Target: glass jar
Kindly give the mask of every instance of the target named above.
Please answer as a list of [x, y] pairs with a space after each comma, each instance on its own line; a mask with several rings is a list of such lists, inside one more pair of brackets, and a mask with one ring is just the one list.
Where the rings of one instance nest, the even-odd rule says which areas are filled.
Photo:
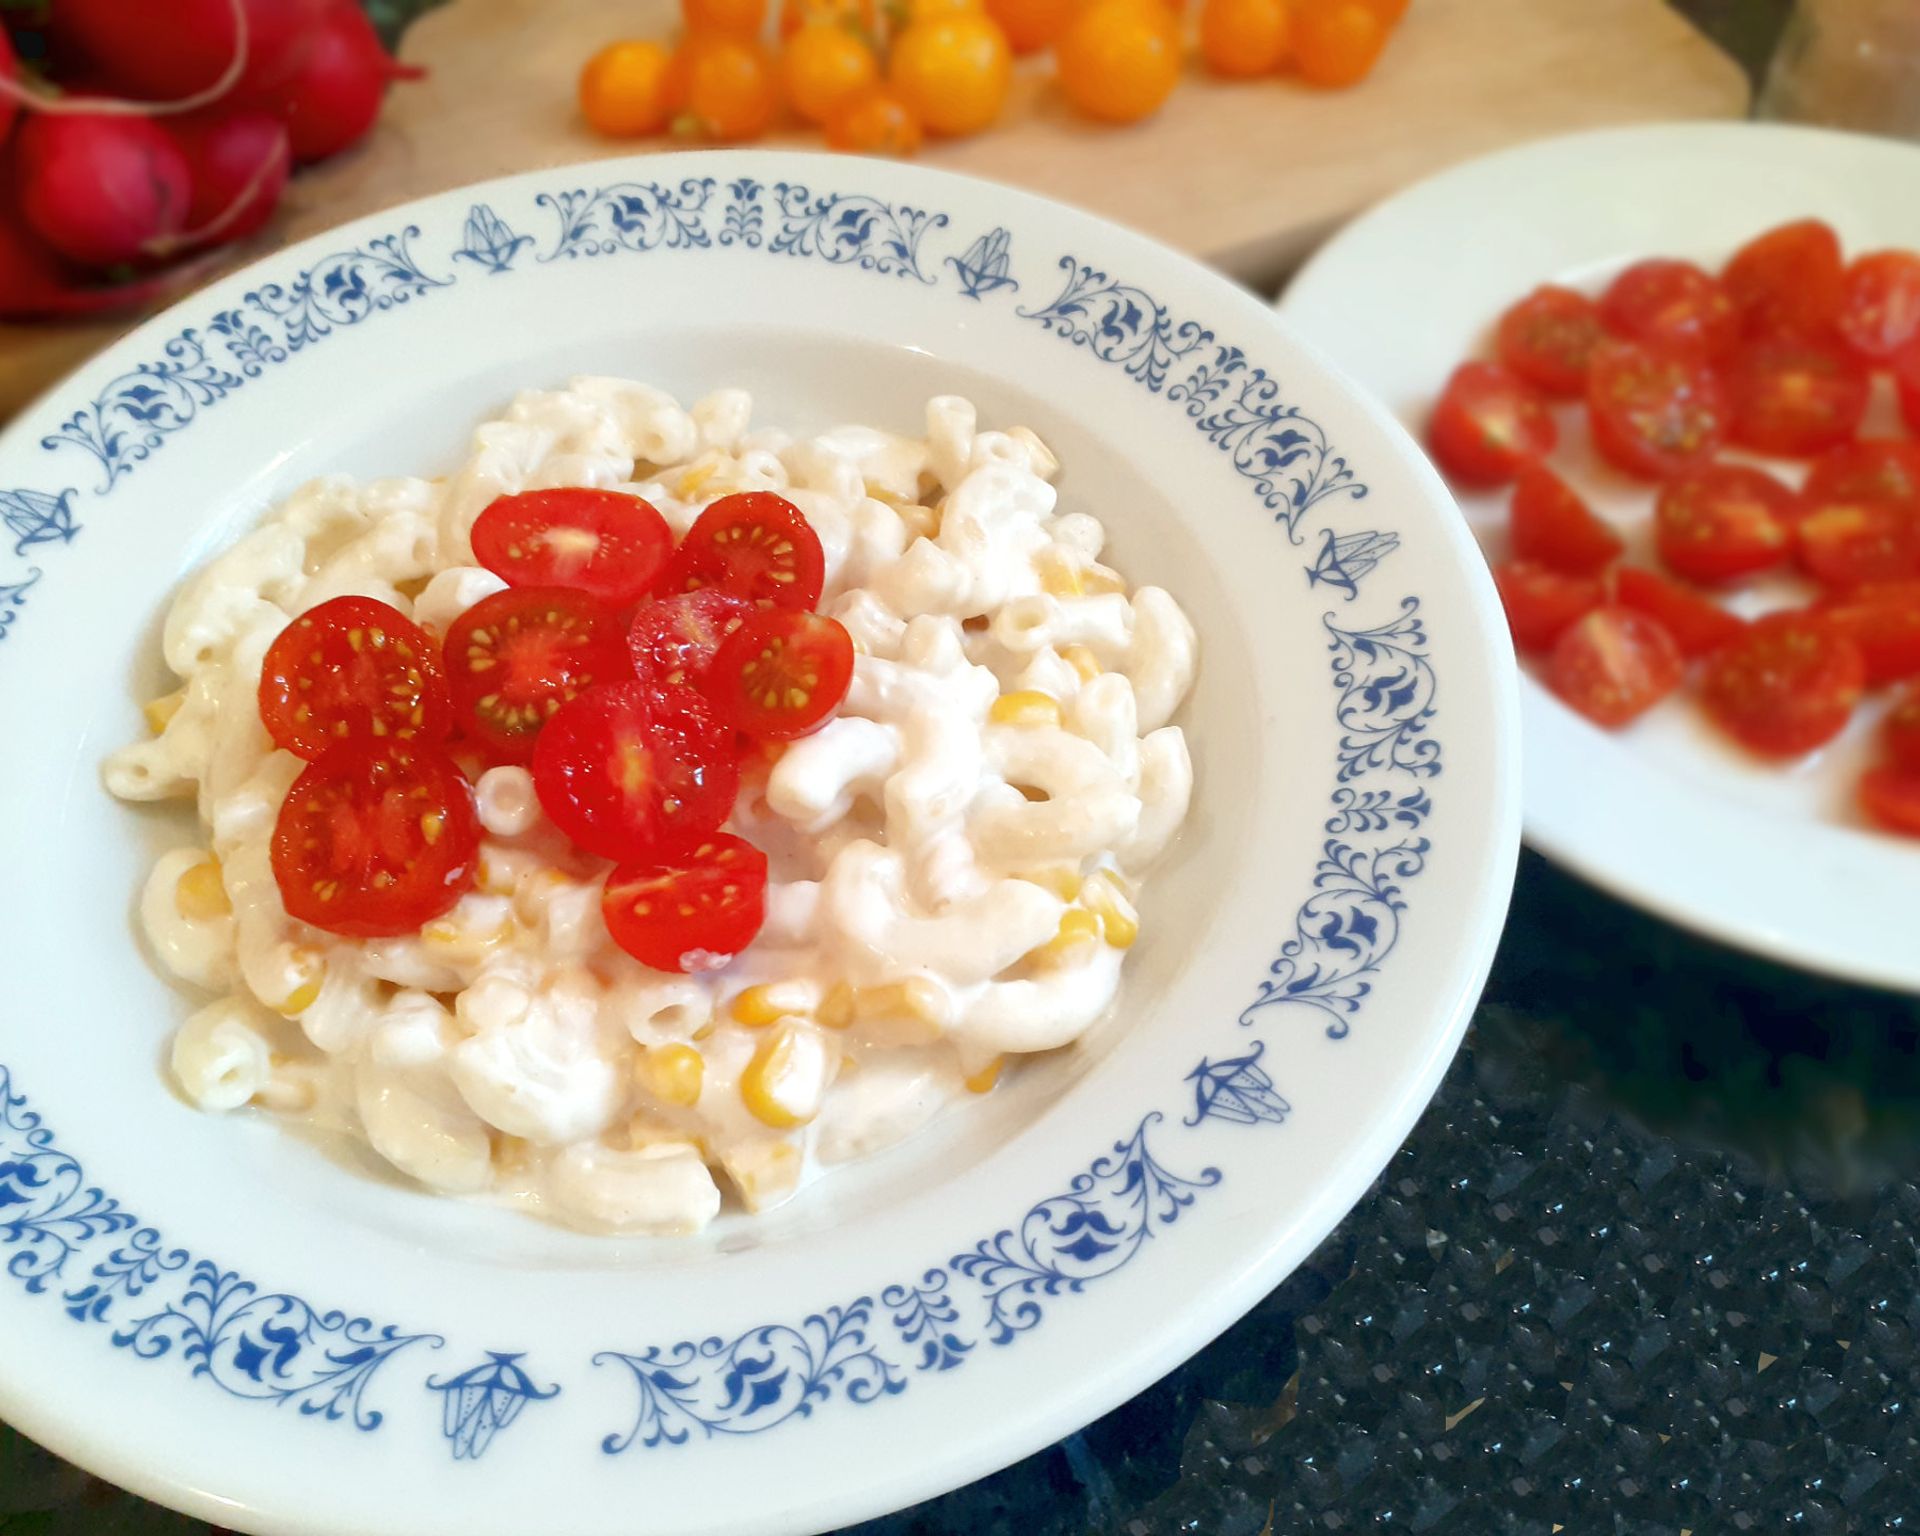
[[1756, 114], [1763, 119], [1803, 122], [1920, 140], [1920, 0], [1797, 0], [1756, 105]]

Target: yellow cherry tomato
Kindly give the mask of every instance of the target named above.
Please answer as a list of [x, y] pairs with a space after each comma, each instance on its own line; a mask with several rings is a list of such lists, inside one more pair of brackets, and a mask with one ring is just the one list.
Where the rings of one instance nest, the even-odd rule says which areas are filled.
[[1285, 0], [1204, 0], [1200, 16], [1200, 48], [1203, 59], [1214, 73], [1231, 78], [1251, 78], [1276, 71], [1287, 51], [1289, 17]]
[[1004, 31], [1015, 54], [1026, 55], [1052, 46], [1064, 32], [1081, 0], [987, 0], [987, 11]]
[[1011, 50], [1005, 34], [985, 12], [955, 11], [912, 22], [894, 41], [889, 65], [889, 83], [930, 132], [951, 137], [977, 133], [991, 124], [1004, 108], [1011, 81]]
[[596, 53], [583, 69], [578, 84], [579, 105], [585, 119], [596, 132], [613, 137], [639, 136], [658, 132], [667, 124], [668, 108], [665, 86], [672, 53], [664, 44], [649, 39], [614, 43]]
[[827, 124], [826, 137], [829, 148], [840, 151], [908, 158], [917, 153], [924, 139], [918, 115], [898, 95], [885, 87], [876, 87], [843, 104]]
[[1055, 48], [1057, 73], [1062, 92], [1076, 109], [1097, 120], [1119, 124], [1138, 122], [1159, 110], [1178, 82], [1181, 65], [1178, 17], [1157, 0], [1095, 0], [1077, 14]]
[[743, 36], [759, 35], [765, 23], [767, 0], [681, 0], [682, 12], [688, 29], [693, 32], [723, 32]]
[[779, 103], [775, 64], [757, 40], [725, 33], [697, 33], [683, 40], [668, 69], [666, 92], [675, 131], [726, 143], [758, 138], [769, 126]]
[[983, 0], [886, 0], [886, 8], [892, 15], [896, 25], [903, 28], [915, 22], [953, 14], [981, 14], [987, 9]]
[[1293, 53], [1302, 78], [1315, 85], [1333, 88], [1352, 86], [1371, 72], [1387, 41], [1387, 28], [1365, 0], [1307, 0], [1295, 19]]
[[871, 48], [858, 35], [838, 25], [817, 23], [804, 27], [789, 40], [780, 60], [781, 77], [788, 103], [799, 117], [813, 124], [825, 124], [840, 106], [877, 83], [880, 68]]
[[871, 44], [877, 41], [879, 34], [879, 18], [875, 0], [782, 0], [777, 28], [782, 39], [790, 38], [806, 26], [816, 22], [835, 24], [856, 32]]

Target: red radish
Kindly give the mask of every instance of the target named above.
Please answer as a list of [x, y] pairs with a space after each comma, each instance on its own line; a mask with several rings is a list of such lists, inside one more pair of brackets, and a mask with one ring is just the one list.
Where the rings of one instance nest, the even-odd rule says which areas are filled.
[[419, 78], [419, 70], [400, 65], [389, 56], [369, 20], [354, 0], [335, 0], [316, 32], [300, 68], [275, 95], [277, 106], [289, 129], [295, 159], [302, 164], [324, 159], [357, 143], [373, 127], [389, 80]]
[[205, 274], [206, 262], [191, 262], [137, 282], [108, 286], [89, 286], [34, 235], [8, 199], [0, 195], [0, 321], [80, 317], [143, 305], [187, 286]]
[[282, 122], [262, 110], [242, 110], [231, 112], [197, 114], [169, 125], [192, 172], [191, 195], [183, 243], [196, 246], [234, 242], [257, 232], [270, 219], [291, 174], [290, 138]]
[[20, 129], [13, 161], [21, 210], [30, 226], [59, 253], [86, 266], [105, 268], [161, 252], [185, 226], [191, 194], [191, 176], [185, 155], [162, 128], [145, 117], [114, 115], [53, 115], [32, 113]]
[[159, 101], [175, 101], [224, 87], [221, 97], [272, 90], [292, 75], [329, 0], [60, 0], [51, 10], [53, 42], [85, 57], [120, 90]]

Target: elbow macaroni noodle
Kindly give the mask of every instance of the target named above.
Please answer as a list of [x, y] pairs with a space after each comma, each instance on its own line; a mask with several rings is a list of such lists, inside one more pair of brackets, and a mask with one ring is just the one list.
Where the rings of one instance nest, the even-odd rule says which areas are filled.
[[[564, 390], [527, 392], [475, 432], [468, 461], [446, 480], [314, 481], [186, 584], [164, 623], [163, 655], [182, 687], [147, 710], [156, 734], [107, 760], [106, 787], [131, 801], [196, 796], [203, 843], [160, 858], [138, 904], [144, 932], [168, 971], [218, 997], [179, 1026], [170, 1058], [176, 1084], [200, 1108], [326, 1109], [402, 1173], [439, 1192], [522, 1199], [589, 1229], [697, 1231], [720, 1210], [724, 1183], [753, 1211], [779, 1204], [812, 1173], [899, 1141], [950, 1103], [991, 1087], [1002, 1057], [1070, 1044], [1111, 1006], [1138, 925], [1133, 882], [1179, 831], [1193, 778], [1177, 710], [1196, 672], [1195, 633], [1173, 597], [1100, 566], [1105, 530], [1088, 513], [1056, 511], [1056, 457], [1030, 430], [980, 430], [974, 406], [954, 396], [929, 401], [923, 439], [847, 425], [808, 439], [752, 427], [747, 393], [721, 389], [689, 408], [638, 382], [583, 377]], [[598, 914], [604, 862], [578, 852], [545, 820], [524, 767], [489, 768], [474, 786], [482, 834], [476, 888], [415, 936], [356, 941], [313, 930], [285, 914], [268, 860], [275, 816], [301, 762], [271, 744], [254, 705], [263, 652], [287, 622], [316, 603], [350, 592], [385, 600], [436, 634], [503, 583], [474, 562], [469, 531], [498, 495], [570, 484], [643, 494], [680, 533], [711, 500], [742, 489], [777, 489], [802, 508], [827, 558], [822, 605], [856, 641], [855, 675], [838, 717], [747, 771], [733, 825], [767, 850], [772, 870], [763, 932], [726, 970], [697, 977], [655, 973], [614, 946]]]

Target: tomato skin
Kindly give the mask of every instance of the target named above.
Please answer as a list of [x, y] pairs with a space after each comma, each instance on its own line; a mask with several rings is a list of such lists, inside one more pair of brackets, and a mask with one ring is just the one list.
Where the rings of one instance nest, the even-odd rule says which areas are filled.
[[1825, 601], [1819, 606], [1833, 625], [1856, 644], [1862, 655], [1869, 687], [1920, 675], [1920, 579], [1866, 584], [1840, 597]]
[[1902, 419], [1910, 432], [1920, 435], [1920, 342], [1905, 349], [1893, 362], [1893, 373]]
[[820, 728], [846, 695], [855, 665], [851, 637], [837, 621], [815, 613], [776, 609], [756, 611], [722, 644], [707, 676], [706, 689], [721, 717], [759, 741], [793, 740]]
[[1727, 353], [1738, 338], [1740, 323], [1734, 301], [1718, 280], [1690, 262], [1655, 258], [1634, 263], [1618, 274], [1602, 295], [1598, 309], [1604, 326], [1616, 336], [1700, 361], [1714, 361]]
[[895, 38], [888, 58], [887, 77], [890, 88], [912, 108], [924, 128], [937, 136], [962, 137], [977, 134], [993, 124], [1005, 107], [1012, 79], [1012, 50], [1001, 27], [983, 12], [953, 11], [915, 20]]
[[1597, 349], [1590, 366], [1587, 401], [1590, 425], [1597, 449], [1618, 468], [1642, 478], [1663, 479], [1710, 461], [1724, 438], [1728, 413], [1722, 387], [1712, 370], [1676, 355], [1660, 353], [1633, 342], [1609, 341]]
[[533, 751], [532, 770], [537, 797], [552, 822], [582, 850], [616, 860], [646, 859], [678, 841], [714, 832], [731, 812], [739, 785], [739, 763], [730, 734], [700, 695], [686, 689], [663, 690], [632, 682], [594, 687], [560, 708], [541, 731]]
[[1797, 757], [1827, 743], [1844, 728], [1865, 687], [1865, 664], [1857, 647], [1819, 614], [1783, 610], [1755, 620], [1741, 637], [1709, 658], [1701, 682], [1701, 701], [1710, 718], [1749, 750], [1768, 757]]
[[1592, 512], [1582, 499], [1555, 473], [1539, 462], [1530, 462], [1520, 469], [1510, 507], [1510, 543], [1515, 559], [1537, 563], [1570, 575], [1593, 575], [1619, 557], [1624, 547], [1619, 535]]
[[1587, 719], [1609, 730], [1631, 723], [1676, 688], [1682, 677], [1683, 661], [1676, 643], [1659, 623], [1634, 609], [1605, 605], [1590, 612], [1566, 630], [1556, 642], [1548, 666], [1548, 684], [1554, 693]]
[[1862, 357], [1875, 362], [1886, 362], [1920, 337], [1920, 254], [1892, 249], [1858, 256], [1846, 271], [1843, 307], [1837, 321], [1842, 338]]
[[480, 831], [469, 783], [451, 759], [438, 747], [418, 743], [349, 742], [333, 748], [309, 764], [289, 790], [279, 811], [270, 851], [271, 866], [288, 915], [329, 932], [359, 939], [409, 934], [452, 908], [474, 882]]
[[1530, 654], [1546, 654], [1569, 626], [1600, 605], [1606, 596], [1600, 580], [1570, 576], [1541, 566], [1512, 560], [1494, 566], [1493, 573], [1517, 651]]
[[1605, 334], [1597, 305], [1585, 295], [1562, 286], [1544, 285], [1511, 307], [1500, 317], [1495, 338], [1499, 362], [1525, 382], [1554, 398], [1577, 399], [1584, 395], [1591, 356]]
[[1797, 523], [1798, 563], [1810, 575], [1831, 589], [1843, 590], [1874, 582], [1898, 582], [1920, 574], [1920, 507], [1891, 501], [1810, 503]]
[[639, 496], [607, 490], [569, 487], [500, 496], [481, 512], [470, 533], [477, 562], [514, 586], [573, 587], [616, 607], [628, 606], [649, 590], [672, 550], [672, 533], [657, 508]]
[[1869, 404], [1870, 377], [1865, 367], [1842, 347], [1829, 342], [1791, 337], [1771, 337], [1748, 343], [1736, 351], [1724, 374], [1731, 416], [1730, 440], [1758, 451], [1792, 457], [1810, 456], [1852, 439]]
[[1622, 606], [1641, 612], [1660, 623], [1670, 634], [1684, 659], [1695, 660], [1707, 656], [1742, 635], [1747, 622], [1717, 603], [1650, 570], [1624, 565], [1615, 575], [1615, 600]]
[[1909, 683], [1896, 696], [1880, 727], [1880, 743], [1893, 763], [1910, 772], [1920, 772], [1920, 683]]
[[1056, 78], [1063, 96], [1081, 114], [1112, 125], [1139, 122], [1156, 112], [1176, 88], [1180, 77], [1182, 45], [1178, 19], [1173, 9], [1156, 0], [1143, 4], [1135, 0], [1091, 0], [1073, 17], [1055, 44]]
[[1816, 460], [1811, 467], [1802, 495], [1807, 504], [1870, 501], [1920, 504], [1920, 443], [1880, 439], [1864, 439], [1837, 447]]
[[1880, 829], [1920, 838], [1920, 771], [1893, 763], [1869, 770], [1859, 782], [1858, 799], [1862, 810]]
[[649, 861], [624, 863], [610, 872], [603, 891], [602, 911], [609, 933], [621, 948], [650, 968], [671, 973], [702, 973], [720, 969], [751, 943], [764, 922], [768, 861], [761, 851], [736, 835], [717, 833], [662, 852]]
[[818, 538], [797, 506], [775, 492], [755, 491], [723, 496], [704, 509], [686, 534], [655, 590], [662, 596], [716, 586], [763, 606], [810, 610], [818, 600], [824, 581], [824, 555]]
[[264, 656], [258, 694], [259, 715], [277, 745], [309, 761], [345, 740], [444, 741], [452, 729], [453, 709], [447, 681], [434, 639], [395, 608], [376, 599], [349, 595], [322, 603], [295, 618], [274, 641]]
[[1655, 547], [1667, 567], [1684, 578], [1707, 585], [1730, 584], [1783, 563], [1792, 548], [1793, 495], [1786, 486], [1765, 473], [1746, 466], [1711, 464], [1669, 480], [1661, 489], [1655, 508]]
[[1460, 365], [1450, 377], [1433, 411], [1428, 444], [1437, 462], [1450, 477], [1466, 486], [1493, 487], [1513, 480], [1523, 462], [1545, 456], [1557, 444], [1557, 429], [1543, 397], [1513, 374], [1495, 363], [1471, 362]]
[[649, 600], [638, 606], [627, 638], [636, 676], [641, 682], [659, 686], [702, 688], [722, 643], [756, 610], [750, 601], [713, 587]]
[[566, 588], [510, 587], [473, 605], [449, 626], [443, 652], [454, 704], [462, 731], [500, 762], [525, 762], [531, 758], [537, 738], [552, 712], [594, 686], [632, 675], [616, 617], [588, 593]]
[[1720, 276], [1739, 313], [1748, 336], [1782, 335], [1823, 338], [1832, 332], [1844, 299], [1845, 267], [1840, 240], [1832, 227], [1820, 220], [1808, 219], [1785, 224], [1755, 237], [1735, 253]]

